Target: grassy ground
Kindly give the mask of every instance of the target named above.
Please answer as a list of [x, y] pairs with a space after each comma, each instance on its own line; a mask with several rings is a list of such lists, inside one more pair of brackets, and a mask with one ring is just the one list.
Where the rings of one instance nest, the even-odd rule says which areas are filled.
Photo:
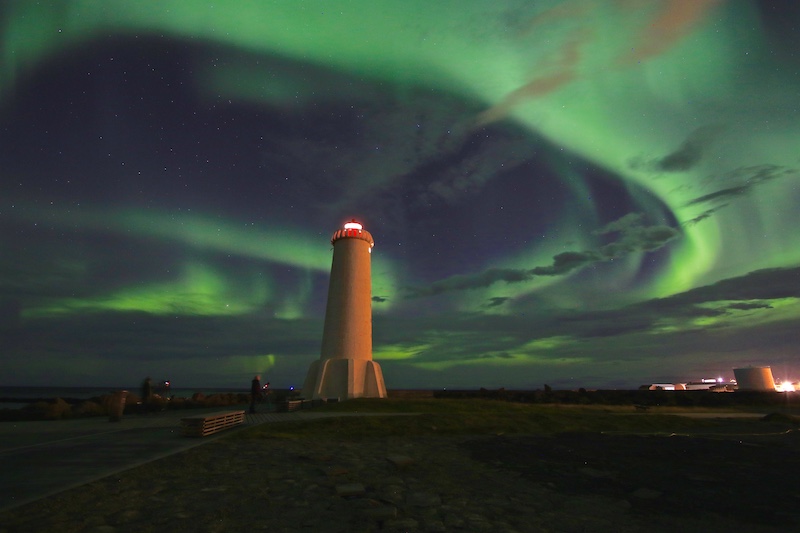
[[230, 438], [300, 438], [308, 436], [355, 439], [382, 436], [461, 435], [538, 434], [544, 435], [568, 432], [662, 433], [699, 431], [722, 425], [722, 421], [693, 419], [676, 415], [692, 409], [671, 408], [660, 411], [637, 412], [633, 406], [576, 406], [525, 404], [486, 400], [444, 400], [440, 399], [398, 400], [387, 399], [381, 400], [357, 399], [321, 407], [328, 412], [395, 415], [407, 416], [366, 416], [333, 418], [302, 422], [272, 423], [234, 434]]
[[[320, 513], [328, 527], [316, 531], [357, 531], [346, 526], [361, 515], [356, 504], [336, 496], [336, 485], [359, 482], [370, 489], [369, 500], [380, 496], [389, 484], [437, 494], [450, 506], [463, 502], [469, 508], [456, 514], [467, 516], [489, 494], [505, 503], [505, 514], [491, 518], [506, 523], [528, 508], [543, 527], [516, 524], [516, 531], [544, 530], [564, 532], [564, 521], [585, 519], [591, 528], [576, 526], [568, 530], [639, 531], [637, 519], [671, 524], [704, 517], [702, 528], [678, 527], [684, 531], [708, 531], [707, 524], [732, 530], [778, 531], [777, 523], [800, 527], [800, 516], [776, 517], [776, 510], [796, 508], [794, 481], [800, 471], [796, 417], [786, 415], [734, 420], [675, 416], [680, 413], [696, 413], [698, 409], [656, 407], [643, 412], [632, 406], [529, 404], [480, 399], [407, 399], [355, 400], [321, 406], [312, 411], [387, 416], [347, 416], [299, 421], [273, 422], [234, 431], [217, 440], [1, 514], [0, 533], [134, 531], [291, 531]], [[398, 502], [399, 515], [424, 522], [428, 513], [446, 512], [435, 507], [415, 509]], [[388, 470], [387, 454], [410, 455], [417, 462], [407, 470]], [[597, 512], [607, 510], [606, 528], [597, 528]], [[636, 497], [643, 487], [659, 497]], [[673, 531], [672, 525], [652, 530]], [[482, 506], [484, 515], [490, 516], [490, 508]]]

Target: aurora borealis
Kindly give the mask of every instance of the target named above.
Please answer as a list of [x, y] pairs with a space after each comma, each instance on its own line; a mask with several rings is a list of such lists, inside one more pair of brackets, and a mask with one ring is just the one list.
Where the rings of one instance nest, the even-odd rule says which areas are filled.
[[387, 388], [521, 388], [634, 387], [646, 383], [731, 376], [736, 365], [771, 365], [776, 378], [800, 378], [797, 351], [800, 338], [800, 131], [800, 7], [796, 2], [727, 0], [395, 1], [19, 1], [0, 6], [0, 372], [6, 385], [81, 385], [136, 384], [147, 374], [184, 386], [243, 386], [258, 372], [276, 386], [298, 385], [319, 353], [331, 256], [330, 235], [351, 217], [360, 220], [377, 241], [373, 255], [374, 358], [382, 365]]

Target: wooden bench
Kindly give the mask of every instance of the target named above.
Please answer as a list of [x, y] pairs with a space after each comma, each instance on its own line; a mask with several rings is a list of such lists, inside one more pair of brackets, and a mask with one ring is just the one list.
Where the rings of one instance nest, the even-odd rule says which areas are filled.
[[225, 411], [212, 413], [190, 417], [182, 418], [181, 423], [183, 435], [193, 437], [202, 437], [244, 423], [245, 415], [245, 410], [240, 410], [236, 411]]
[[298, 410], [302, 408], [303, 402], [302, 400], [289, 400], [281, 402], [277, 405], [277, 412], [290, 412]]
[[645, 412], [649, 410], [649, 406], [640, 404], [635, 404], [634, 406], [637, 412], [638, 411]]

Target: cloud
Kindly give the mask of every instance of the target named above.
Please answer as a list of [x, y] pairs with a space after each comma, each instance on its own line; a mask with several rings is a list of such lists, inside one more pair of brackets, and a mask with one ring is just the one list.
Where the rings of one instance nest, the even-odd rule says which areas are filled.
[[651, 321], [639, 320], [626, 323], [619, 322], [595, 326], [579, 334], [578, 337], [583, 339], [594, 338], [615, 337], [635, 333], [640, 333], [647, 330], [651, 325]]
[[697, 319], [732, 316], [730, 311], [772, 310], [770, 300], [800, 297], [800, 267], [785, 269], [771, 269], [755, 271], [742, 276], [724, 280], [667, 297], [649, 300], [618, 309], [562, 313], [555, 311], [549, 312], [555, 321], [545, 328], [544, 334], [555, 335], [571, 335], [577, 338], [589, 338], [612, 337], [640, 333], [654, 333], [664, 334], [663, 330], [653, 328], [667, 320], [676, 330], [671, 334], [682, 335], [701, 329], [707, 332], [713, 329], [714, 325], [704, 324], [701, 328], [692, 322]]
[[715, 202], [722, 200], [741, 197], [749, 194], [757, 187], [776, 179], [800, 176], [798, 170], [794, 168], [771, 164], [764, 164], [738, 168], [722, 175], [717, 181], [730, 182], [739, 182], [740, 184], [720, 189], [693, 199], [686, 203], [683, 207]]
[[590, 263], [596, 262], [602, 260], [602, 256], [594, 252], [564, 252], [554, 256], [552, 265], [534, 268], [530, 272], [538, 276], [554, 276], [567, 274]]
[[679, 235], [678, 230], [669, 226], [663, 225], [644, 226], [644, 215], [640, 213], [630, 213], [596, 231], [596, 235], [604, 235], [618, 233], [621, 237], [616, 241], [608, 244], [600, 248], [599, 253], [603, 258], [614, 259], [636, 251], [654, 251]]
[[656, 169], [666, 172], [682, 172], [690, 170], [699, 163], [707, 150], [718, 137], [723, 128], [715, 125], [701, 127], [693, 131], [681, 145], [676, 150], [660, 159], [655, 162]]
[[544, 96], [557, 90], [563, 86], [573, 81], [576, 77], [574, 72], [564, 71], [535, 79], [508, 94], [501, 102], [493, 106], [478, 116], [475, 124], [479, 127], [503, 119], [510, 113], [512, 109], [527, 100]]
[[388, 298], [380, 296], [372, 296], [371, 300], [374, 302], [381, 303], [385, 302], [389, 299]]
[[727, 308], [729, 309], [744, 310], [742, 311], [757, 309], [772, 309], [773, 307], [769, 304], [765, 302], [759, 301], [754, 301], [752, 302], [736, 302], [728, 305]]
[[30, 354], [49, 355], [68, 358], [79, 355], [100, 360], [173, 361], [197, 358], [215, 360], [233, 355], [254, 356], [267, 352], [282, 356], [295, 357], [311, 360], [318, 355], [322, 329], [321, 320], [291, 320], [277, 319], [264, 312], [222, 317], [196, 316], [162, 316], [139, 312], [110, 312], [77, 316], [36, 319], [23, 322], [14, 330], [20, 339], [20, 349]]
[[617, 62], [621, 65], [626, 66], [650, 59], [662, 54], [678, 43], [698, 23], [707, 15], [711, 8], [722, 0], [664, 0], [659, 3], [661, 9], [653, 19], [647, 24], [642, 26], [637, 37], [631, 44], [630, 51], [619, 58]]
[[636, 251], [655, 251], [680, 235], [677, 229], [664, 225], [644, 226], [644, 215], [637, 213], [630, 213], [596, 231], [597, 235], [618, 234], [618, 239], [595, 250], [563, 252], [554, 256], [551, 265], [535, 267], [531, 269], [504, 269], [492, 268], [476, 274], [460, 274], [433, 283], [425, 287], [408, 287], [404, 289], [408, 298], [431, 296], [453, 291], [484, 288], [501, 281], [512, 283], [527, 281], [536, 276], [553, 276], [564, 275], [589, 264], [615, 259]]
[[[563, 18], [583, 20], [584, 25], [573, 30], [554, 52], [546, 57], [536, 65], [537, 76], [508, 94], [499, 102], [480, 114], [475, 121], [478, 127], [503, 119], [516, 107], [529, 100], [541, 98], [558, 90], [582, 78], [577, 71], [583, 56], [582, 50], [596, 40], [591, 24], [590, 9], [585, 6], [577, 7], [565, 5], [547, 10], [533, 18], [529, 23], [526, 33], [530, 33], [542, 26]], [[660, 3], [661, 9], [647, 24], [641, 27], [629, 50], [616, 58], [616, 68], [625, 68], [660, 55], [670, 49], [692, 30], [695, 25], [705, 18], [711, 8], [722, 0], [665, 0]], [[673, 161], [666, 161], [666, 165], [685, 165], [691, 161], [691, 151], [697, 146], [688, 146], [683, 155], [677, 154]]]
[[498, 352], [493, 352], [480, 355], [480, 358], [485, 359], [514, 359], [514, 355], [511, 354], [505, 351]]
[[716, 207], [708, 209], [693, 218], [683, 222], [682, 225], [686, 227], [692, 226], [698, 223], [711, 217], [715, 212], [720, 210], [730, 205], [726, 203]]
[[716, 141], [725, 128], [719, 125], [706, 125], [693, 130], [681, 144], [672, 152], [660, 158], [648, 160], [641, 158], [635, 158], [628, 163], [630, 167], [636, 170], [643, 170], [651, 172], [686, 172], [696, 167], [706, 154], [711, 145]]
[[544, 28], [561, 22], [566, 20], [569, 21], [584, 17], [590, 13], [591, 4], [571, 3], [562, 3], [550, 8], [546, 9], [531, 18], [521, 26], [520, 33], [524, 35], [534, 34]]
[[744, 185], [722, 189], [693, 199], [685, 204], [685, 207], [716, 201], [720, 199], [737, 198], [749, 194], [755, 185], [753, 183]]
[[533, 276], [532, 271], [521, 269], [502, 269], [492, 268], [477, 274], [455, 275], [440, 281], [432, 283], [426, 287], [409, 287], [405, 288], [407, 298], [426, 296], [432, 296], [448, 292], [481, 288], [487, 287], [497, 282], [502, 281], [513, 283], [530, 280]]
[[509, 301], [512, 298], [506, 297], [494, 297], [489, 299], [489, 303], [487, 303], [485, 307], [489, 308], [501, 306], [502, 305]]
[[420, 162], [414, 169], [402, 176], [402, 182], [407, 183], [421, 182], [427, 185], [420, 191], [417, 200], [419, 205], [428, 205], [436, 199], [452, 205], [482, 190], [485, 184], [497, 176], [499, 172], [506, 172], [524, 163], [535, 153], [530, 136], [519, 130], [494, 131], [474, 131], [462, 137], [460, 143], [455, 143], [457, 134], [453, 134], [448, 146], [449, 150], [439, 152]]
[[713, 284], [693, 289], [664, 299], [653, 301], [655, 303], [664, 303], [668, 305], [683, 305], [687, 303], [697, 303], [728, 300], [737, 301], [767, 300], [791, 297], [800, 297], [800, 266], [790, 268], [778, 268], [757, 270], [740, 277], [722, 280]]
[[[578, 312], [564, 312], [552, 311], [547, 314], [553, 319], [540, 333], [544, 335], [570, 335], [577, 338], [613, 337], [623, 335], [652, 332], [654, 326], [666, 320], [673, 320], [679, 325], [685, 320], [728, 316], [734, 311], [773, 310], [770, 300], [789, 298], [800, 298], [800, 267], [758, 270], [738, 277], [723, 280], [664, 298], [653, 299], [619, 309]], [[678, 326], [678, 332], [686, 333], [687, 329]], [[711, 326], [704, 325], [703, 329], [708, 331]], [[730, 302], [720, 305], [713, 305], [719, 302]], [[688, 330], [697, 328], [689, 325]]]
[[[800, 297], [800, 267], [760, 270], [664, 298], [654, 299], [617, 309], [601, 309], [590, 311], [578, 311], [548, 308], [540, 299], [527, 308], [535, 310], [535, 314], [518, 312], [501, 317], [458, 313], [426, 317], [422, 320], [407, 319], [398, 326], [397, 318], [376, 317], [376, 329], [381, 343], [402, 344], [412, 338], [418, 344], [422, 338], [433, 347], [425, 355], [425, 361], [448, 361], [473, 359], [483, 353], [520, 353], [536, 349], [545, 358], [581, 349], [574, 343], [589, 339], [611, 343], [628, 352], [625, 358], [640, 356], [649, 358], [652, 354], [641, 354], [638, 347], [645, 345], [662, 352], [664, 339], [674, 340], [688, 348], [694, 343], [704, 346], [713, 346], [713, 339], [708, 336], [715, 326], [709, 324], [697, 325], [695, 319], [724, 317], [737, 318], [731, 311], [771, 311], [771, 300]], [[547, 343], [538, 341], [554, 338], [564, 340], [548, 348]], [[505, 304], [508, 299], [500, 297], [489, 301], [502, 300]], [[624, 338], [634, 339], [626, 347]], [[607, 357], [618, 359], [622, 354], [614, 354]], [[665, 321], [672, 329], [662, 329]], [[728, 330], [731, 336], [736, 330]], [[783, 328], [779, 323], [774, 328]]]
[[477, 117], [476, 126], [482, 126], [503, 119], [517, 106], [528, 100], [540, 98], [558, 90], [579, 78], [576, 71], [581, 59], [581, 48], [592, 40], [593, 34], [591, 30], [585, 29], [579, 29], [572, 32], [565, 42], [558, 48], [554, 54], [546, 58], [541, 64], [537, 65], [537, 70], [545, 72], [508, 94], [497, 104], [484, 111]]

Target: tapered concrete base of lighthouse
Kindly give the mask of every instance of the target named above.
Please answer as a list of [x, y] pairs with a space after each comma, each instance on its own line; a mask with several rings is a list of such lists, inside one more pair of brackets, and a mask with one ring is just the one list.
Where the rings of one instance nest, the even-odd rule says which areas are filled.
[[374, 361], [370, 360], [335, 358], [337, 359], [315, 360], [310, 367], [303, 388], [303, 394], [314, 399], [326, 399], [337, 398], [342, 400], [357, 398], [386, 398], [387, 394], [380, 365]]

